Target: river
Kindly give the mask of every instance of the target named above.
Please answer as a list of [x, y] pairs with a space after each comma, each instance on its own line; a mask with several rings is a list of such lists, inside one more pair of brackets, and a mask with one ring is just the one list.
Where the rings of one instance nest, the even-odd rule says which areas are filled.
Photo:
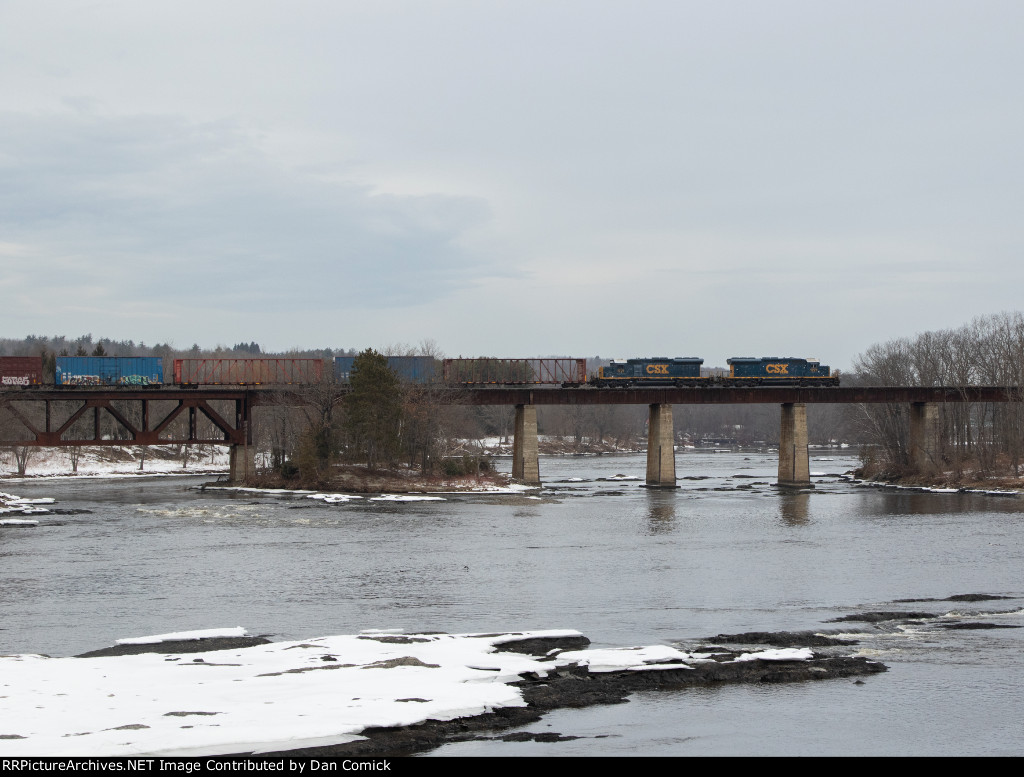
[[[887, 663], [891, 671], [868, 678], [779, 686], [742, 686], [635, 695], [628, 704], [555, 712], [527, 730], [581, 737], [559, 742], [478, 741], [446, 745], [427, 755], [1024, 755], [1020, 712], [1024, 680], [1024, 498], [892, 491], [855, 485], [839, 476], [857, 465], [854, 457], [838, 452], [812, 454], [813, 491], [787, 495], [772, 488], [777, 462], [770, 453], [679, 451], [679, 490], [654, 492], [618, 476], [643, 478], [644, 456], [541, 457], [541, 496], [448, 496], [444, 501], [324, 503], [298, 496], [196, 490], [204, 478], [6, 481], [2, 489], [27, 497], [54, 497], [64, 514], [41, 516], [39, 527], [0, 529], [0, 653], [74, 654], [110, 645], [122, 637], [232, 626], [284, 640], [376, 629], [463, 632], [574, 628], [602, 647], [659, 643], [691, 645], [722, 633], [811, 629], [857, 635], [856, 651]], [[922, 610], [946, 617], [909, 624], [829, 623], [834, 617], [879, 610]], [[976, 603], [896, 602], [973, 593], [999, 594], [1011, 599]], [[1016, 626], [989, 630], [945, 628], [963, 622]]]

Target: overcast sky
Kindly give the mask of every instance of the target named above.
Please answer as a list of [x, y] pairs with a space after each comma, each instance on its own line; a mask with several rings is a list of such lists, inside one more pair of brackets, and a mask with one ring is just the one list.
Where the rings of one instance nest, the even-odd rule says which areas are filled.
[[433, 338], [447, 355], [700, 356], [713, 366], [734, 355], [811, 355], [842, 369], [873, 342], [967, 323], [973, 316], [1024, 308], [1024, 93], [1024, 2], [1010, 1], [542, 0], [174, 0], [0, 0], [0, 336], [75, 334], [209, 347], [256, 339], [265, 349], [384, 346]]

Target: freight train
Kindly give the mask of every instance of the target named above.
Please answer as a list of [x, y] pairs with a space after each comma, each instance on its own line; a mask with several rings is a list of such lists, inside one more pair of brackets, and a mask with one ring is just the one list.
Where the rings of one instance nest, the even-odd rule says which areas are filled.
[[[512, 359], [490, 358], [436, 360], [431, 357], [387, 357], [389, 366], [407, 383], [473, 386], [550, 385], [568, 387], [623, 388], [647, 386], [706, 387], [760, 386], [764, 385], [839, 386], [839, 374], [816, 360], [791, 357], [735, 357], [728, 359], [728, 375], [702, 374], [703, 359], [696, 357], [614, 359], [588, 376], [585, 359], [561, 358]], [[45, 379], [41, 357], [0, 357], [0, 388], [44, 386], [157, 388], [164, 387], [308, 385], [328, 381], [340, 384], [349, 383], [356, 357], [338, 356], [329, 369], [321, 358], [185, 358], [173, 360], [173, 378], [166, 382], [161, 357], [83, 357], [57, 357], [53, 381]]]

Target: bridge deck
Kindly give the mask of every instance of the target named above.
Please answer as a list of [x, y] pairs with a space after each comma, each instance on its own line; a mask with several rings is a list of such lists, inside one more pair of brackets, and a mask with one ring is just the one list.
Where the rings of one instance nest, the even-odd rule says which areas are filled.
[[[795, 403], [818, 404], [949, 402], [1008, 402], [1024, 400], [1024, 387], [979, 386], [917, 387], [717, 387], [695, 388], [655, 387], [629, 388], [555, 387], [441, 387], [436, 390], [435, 401], [447, 404], [483, 405], [700, 404], [786, 404]], [[305, 404], [302, 387], [276, 387], [227, 387], [136, 389], [86, 388], [45, 388], [0, 390], [0, 404], [11, 402], [85, 400], [211, 401], [216, 400], [247, 401], [250, 405]], [[338, 387], [339, 398], [348, 392], [346, 388]]]
[[645, 404], [811, 404], [993, 402], [1022, 401], [1024, 390], [1018, 387], [993, 387], [967, 386], [963, 387], [821, 387], [682, 388], [666, 387], [659, 388], [603, 389], [586, 387], [565, 389], [557, 388], [526, 389], [510, 388], [452, 389], [451, 404], [496, 405], [533, 404], [538, 405]]

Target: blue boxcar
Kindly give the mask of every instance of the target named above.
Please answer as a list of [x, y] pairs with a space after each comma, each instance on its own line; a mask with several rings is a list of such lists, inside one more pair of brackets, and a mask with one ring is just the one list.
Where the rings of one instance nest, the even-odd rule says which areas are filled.
[[727, 360], [730, 370], [728, 381], [738, 384], [763, 383], [820, 385], [838, 385], [838, 377], [831, 374], [830, 366], [821, 365], [818, 361], [794, 357], [734, 357]]
[[[403, 381], [415, 383], [427, 383], [433, 381], [437, 374], [437, 360], [428, 356], [388, 356], [387, 359], [389, 367], [396, 372]], [[339, 356], [334, 359], [334, 377], [337, 382], [345, 383], [349, 381], [355, 357], [351, 356]]]
[[701, 378], [700, 367], [704, 360], [697, 357], [655, 357], [612, 360], [608, 366], [599, 368], [597, 377], [591, 381], [595, 385], [668, 384], [698, 384], [710, 379]]
[[62, 356], [56, 358], [55, 385], [76, 386], [159, 386], [163, 384], [163, 360], [159, 357], [140, 357]]

